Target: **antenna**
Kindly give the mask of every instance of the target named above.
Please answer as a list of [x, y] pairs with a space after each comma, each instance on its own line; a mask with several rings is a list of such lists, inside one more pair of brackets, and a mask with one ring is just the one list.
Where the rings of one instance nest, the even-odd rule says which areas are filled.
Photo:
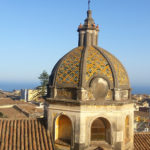
[[88, 10], [90, 10], [90, 6], [91, 0], [88, 0]]

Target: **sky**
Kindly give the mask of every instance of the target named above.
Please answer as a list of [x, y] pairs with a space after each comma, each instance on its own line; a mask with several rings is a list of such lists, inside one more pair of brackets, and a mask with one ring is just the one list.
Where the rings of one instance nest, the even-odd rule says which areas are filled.
[[[46, 70], [50, 74], [53, 67], [60, 58], [78, 45], [78, 36], [77, 29], [79, 24], [85, 22], [88, 0], [12, 0], [0, 0], [0, 89], [6, 89], [6, 84], [8, 89], [15, 89], [18, 84], [27, 85], [21, 88], [34, 86], [39, 84], [38, 77], [43, 70]], [[99, 39], [99, 46], [107, 50], [116, 56], [124, 65], [128, 73], [132, 87], [138, 86], [145, 87], [150, 87], [150, 12], [150, 0], [91, 0], [91, 5], [92, 15], [97, 25], [98, 23], [100, 28]]]

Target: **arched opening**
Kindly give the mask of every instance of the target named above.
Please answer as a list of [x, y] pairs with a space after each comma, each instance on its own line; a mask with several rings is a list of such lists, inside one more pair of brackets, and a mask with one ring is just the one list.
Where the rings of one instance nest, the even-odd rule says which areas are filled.
[[72, 129], [72, 125], [71, 121], [67, 116], [63, 115], [62, 115], [58, 117], [55, 122], [55, 143], [60, 145], [69, 146], [71, 145]]
[[125, 134], [124, 132], [125, 136], [125, 143], [129, 142], [130, 137], [130, 133], [129, 128], [130, 127], [129, 120], [129, 116], [127, 116], [125, 120]]
[[100, 118], [95, 119], [92, 124], [91, 127], [91, 141], [104, 141], [108, 143], [109, 144], [111, 144], [111, 127], [109, 121], [107, 119], [103, 118], [100, 117]]

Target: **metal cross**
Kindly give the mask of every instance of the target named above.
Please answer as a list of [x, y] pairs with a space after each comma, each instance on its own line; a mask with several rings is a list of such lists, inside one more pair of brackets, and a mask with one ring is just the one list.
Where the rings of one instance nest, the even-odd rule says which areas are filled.
[[88, 0], [88, 10], [90, 10], [90, 6], [91, 0]]

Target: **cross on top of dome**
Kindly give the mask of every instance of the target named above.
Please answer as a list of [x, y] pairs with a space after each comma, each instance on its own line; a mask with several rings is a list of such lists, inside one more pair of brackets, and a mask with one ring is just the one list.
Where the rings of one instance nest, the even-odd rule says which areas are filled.
[[90, 10], [90, 6], [91, 0], [88, 0], [88, 10]]

